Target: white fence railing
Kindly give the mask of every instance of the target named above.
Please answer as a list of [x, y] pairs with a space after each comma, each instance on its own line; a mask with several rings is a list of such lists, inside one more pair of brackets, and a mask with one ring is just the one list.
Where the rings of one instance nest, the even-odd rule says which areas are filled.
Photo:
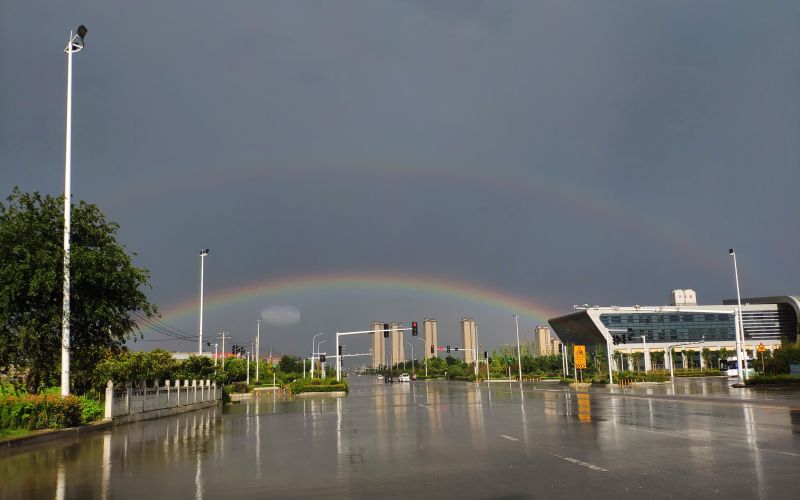
[[162, 386], [157, 380], [149, 388], [144, 381], [137, 385], [128, 384], [122, 388], [116, 388], [110, 379], [107, 384], [105, 398], [105, 418], [112, 418], [127, 415], [171, 408], [218, 400], [222, 399], [222, 389], [214, 382], [207, 380], [178, 380], [172, 381], [166, 380]]

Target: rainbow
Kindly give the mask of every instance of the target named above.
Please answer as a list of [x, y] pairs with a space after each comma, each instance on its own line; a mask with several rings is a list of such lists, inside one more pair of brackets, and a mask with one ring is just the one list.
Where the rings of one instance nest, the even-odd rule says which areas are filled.
[[[522, 315], [540, 322], [563, 313], [527, 298], [485, 287], [453, 280], [435, 277], [385, 273], [353, 273], [345, 274], [301, 275], [254, 282], [212, 293], [205, 298], [204, 311], [219, 310], [223, 307], [260, 299], [274, 299], [283, 295], [343, 291], [364, 290], [412, 292], [417, 295], [461, 300]], [[194, 299], [166, 309], [161, 316], [164, 321], [171, 322], [186, 320], [198, 313], [198, 302]]]

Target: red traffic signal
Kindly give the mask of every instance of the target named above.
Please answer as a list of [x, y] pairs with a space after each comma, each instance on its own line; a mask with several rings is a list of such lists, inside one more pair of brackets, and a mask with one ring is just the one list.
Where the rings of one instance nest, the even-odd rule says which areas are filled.
[[435, 350], [435, 346], [433, 345], [432, 344], [430, 350], [432, 355], [433, 353], [434, 355]]
[[412, 336], [417, 336], [418, 334], [418, 323], [415, 321], [414, 320], [411, 324], [412, 332]]

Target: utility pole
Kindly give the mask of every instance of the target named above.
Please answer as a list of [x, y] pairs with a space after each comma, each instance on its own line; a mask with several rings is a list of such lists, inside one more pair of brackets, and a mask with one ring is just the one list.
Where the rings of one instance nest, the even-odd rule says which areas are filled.
[[220, 332], [217, 334], [222, 340], [222, 368], [224, 372], [225, 366], [225, 340], [230, 338], [231, 337], [226, 334], [229, 332]]

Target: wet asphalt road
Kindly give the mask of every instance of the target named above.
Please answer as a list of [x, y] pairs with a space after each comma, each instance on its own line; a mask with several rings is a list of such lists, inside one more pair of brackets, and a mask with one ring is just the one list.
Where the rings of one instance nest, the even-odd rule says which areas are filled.
[[576, 393], [560, 385], [495, 383], [481, 386], [456, 381], [385, 385], [371, 377], [352, 377], [350, 396], [261, 400], [120, 427], [73, 439], [0, 456], [0, 498], [227, 498], [397, 498], [797, 498], [797, 475], [800, 470], [800, 394], [795, 390], [731, 390], [722, 379], [693, 380], [668, 386], [630, 390], [602, 389]]

